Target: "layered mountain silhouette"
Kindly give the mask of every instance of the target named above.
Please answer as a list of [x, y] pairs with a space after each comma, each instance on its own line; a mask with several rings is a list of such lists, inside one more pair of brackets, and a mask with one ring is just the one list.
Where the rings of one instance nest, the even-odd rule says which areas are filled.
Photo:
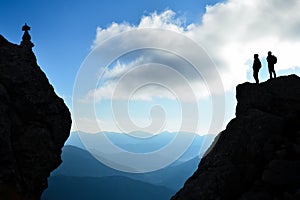
[[171, 200], [236, 200], [300, 200], [300, 78], [295, 75], [291, 75], [270, 80], [260, 84], [245, 83], [237, 86], [236, 95], [238, 103], [236, 110], [236, 116], [219, 135], [210, 149], [206, 156], [202, 158], [197, 170], [186, 182], [184, 186]]
[[171, 195], [175, 193], [175, 192], [166, 187], [162, 186], [158, 186], [147, 183], [141, 181], [133, 180], [129, 178], [122, 176], [100, 177], [81, 177], [61, 176], [53, 176], [49, 181], [49, 189], [45, 191], [43, 195], [43, 199], [56, 200], [65, 200], [69, 199], [76, 200], [80, 200], [84, 199], [93, 200], [105, 199], [112, 200], [128, 199], [133, 200], [154, 200], [152, 199], [159, 200], [169, 199]]
[[0, 200], [7, 200], [13, 199], [18, 200], [28, 199], [32, 200], [39, 199], [44, 189], [47, 188], [47, 178], [52, 170], [59, 166], [61, 162], [61, 149], [69, 135], [71, 124], [71, 120], [70, 113], [63, 100], [56, 95], [46, 76], [37, 64], [35, 56], [31, 49], [33, 45], [30, 41], [27, 27], [27, 33], [23, 38], [22, 44], [18, 45], [8, 42], [4, 37], [0, 35]]
[[[42, 194], [42, 199], [61, 199], [62, 196], [67, 196], [72, 191], [76, 191], [76, 195], [71, 199], [82, 199], [81, 197], [85, 195], [89, 197], [91, 193], [97, 195], [93, 198], [104, 199], [118, 199], [114, 193], [100, 192], [101, 190], [94, 187], [88, 187], [89, 184], [85, 184], [87, 180], [103, 181], [105, 188], [115, 189], [118, 193], [118, 197], [122, 196], [125, 199], [152, 199], [163, 200], [170, 199], [183, 185], [186, 180], [196, 169], [201, 157], [213, 140], [214, 135], [207, 135], [203, 136], [195, 135], [195, 138], [189, 149], [177, 160], [169, 166], [159, 170], [147, 173], [128, 173], [116, 170], [103, 164], [93, 157], [85, 148], [79, 138], [78, 134], [86, 134], [96, 140], [98, 134], [92, 134], [73, 132], [63, 148], [62, 158], [63, 162], [57, 169], [53, 171], [49, 180], [49, 188]], [[160, 134], [148, 140], [135, 138], [119, 133], [100, 133], [105, 134], [117, 145], [122, 148], [132, 152], [144, 152], [145, 150], [152, 150], [163, 147], [171, 141], [177, 134], [165, 132]], [[116, 184], [124, 180], [128, 180], [127, 184], [123, 185], [123, 189], [116, 188]], [[142, 191], [135, 190], [136, 194], [133, 194], [133, 188], [139, 188], [143, 187]], [[81, 187], [80, 191], [76, 190], [77, 187]], [[101, 148], [101, 141], [98, 140], [99, 145]], [[148, 160], [155, 163], [155, 161]], [[72, 180], [79, 180], [75, 182]]]

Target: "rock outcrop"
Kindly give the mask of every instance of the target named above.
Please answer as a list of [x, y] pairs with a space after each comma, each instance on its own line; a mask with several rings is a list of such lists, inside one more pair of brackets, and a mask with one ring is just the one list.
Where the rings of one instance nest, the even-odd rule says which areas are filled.
[[61, 149], [70, 132], [71, 122], [70, 114], [62, 99], [56, 95], [53, 88], [49, 83], [47, 78], [37, 64], [35, 56], [31, 49], [32, 45], [18, 45], [8, 42], [4, 37], [0, 35], [0, 199], [6, 200], [15, 199], [40, 199], [40, 195], [47, 186], [47, 178], [50, 174], [61, 162]]
[[238, 102], [236, 110], [236, 118], [229, 123], [224, 131], [220, 133], [211, 151], [202, 159], [196, 172], [187, 181], [184, 186], [172, 199], [177, 200], [249, 200], [300, 200], [300, 78], [295, 75], [291, 75], [270, 80], [261, 84], [244, 83], [237, 87], [236, 97]]

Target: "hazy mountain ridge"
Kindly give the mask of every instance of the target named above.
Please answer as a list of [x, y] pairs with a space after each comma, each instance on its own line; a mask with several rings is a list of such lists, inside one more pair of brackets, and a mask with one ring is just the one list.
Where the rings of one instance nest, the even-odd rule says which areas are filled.
[[[103, 164], [94, 158], [90, 153], [79, 148], [74, 147], [70, 146], [65, 146], [63, 150], [62, 158], [63, 162], [60, 167], [53, 171], [51, 175], [52, 176], [62, 175], [67, 176], [90, 177], [118, 176], [124, 176], [133, 179], [139, 180], [153, 184], [160, 185], [170, 188], [174, 190], [178, 190], [183, 184], [187, 177], [194, 172], [201, 158], [197, 157], [185, 162], [181, 162], [176, 165], [172, 165], [168, 167], [161, 169], [157, 171], [147, 173], [137, 174], [122, 172], [111, 168]], [[179, 171], [181, 174], [177, 175]]]
[[172, 142], [175, 138], [177, 133], [183, 135], [188, 134], [187, 137], [191, 138], [191, 143], [188, 148], [179, 159], [185, 161], [189, 160], [199, 155], [204, 154], [207, 148], [208, 148], [216, 135], [210, 134], [201, 136], [197, 134], [191, 133], [182, 132], [178, 133], [168, 132], [163, 132], [159, 134], [152, 136], [148, 138], [137, 138], [127, 134], [122, 133], [110, 132], [102, 132], [95, 134], [86, 133], [78, 131], [79, 132], [72, 132], [69, 137], [65, 144], [65, 145], [69, 145], [78, 147], [82, 149], [86, 150], [85, 146], [79, 137], [86, 136], [94, 139], [91, 140], [98, 143], [100, 150], [103, 139], [102, 137], [97, 137], [101, 134], [104, 134], [108, 140], [118, 147], [130, 152], [139, 153], [147, 153], [159, 150]]
[[133, 180], [127, 177], [121, 176], [95, 177], [82, 177], [60, 176], [53, 176], [49, 181], [49, 188], [43, 194], [42, 199], [47, 200], [67, 200], [65, 199], [80, 200], [84, 199], [93, 200], [105, 199], [114, 200], [126, 199], [135, 200], [154, 200], [152, 199], [161, 200], [168, 199], [176, 192], [172, 190], [163, 186], [159, 186], [153, 185], [136, 180]]
[[[55, 191], [54, 189], [55, 185], [58, 180], [57, 176], [71, 177], [80, 179], [80, 178], [84, 179], [87, 177], [99, 178], [108, 177], [123, 177], [132, 180], [131, 185], [138, 184], [140, 181], [146, 184], [151, 188], [154, 186], [166, 188], [169, 190], [163, 190], [160, 199], [169, 199], [178, 189], [182, 187], [186, 179], [195, 171], [200, 160], [200, 156], [204, 153], [205, 149], [209, 146], [215, 135], [200, 136], [196, 134], [195, 139], [189, 149], [184, 154], [182, 157], [169, 166], [153, 172], [139, 174], [122, 172], [109, 167], [101, 163], [90, 154], [80, 142], [78, 135], [72, 133], [69, 139], [63, 149], [62, 158], [63, 162], [57, 169], [53, 171], [49, 180], [50, 185], [48, 189], [44, 192], [43, 199], [48, 199], [46, 198], [56, 194], [50, 194]], [[125, 149], [127, 144], [132, 144], [132, 138], [128, 138], [124, 140], [125, 135], [116, 133], [108, 133], [114, 136], [114, 142], [124, 145]], [[168, 133], [164, 133], [164, 134], [156, 136], [155, 141], [162, 144], [155, 145], [158, 147], [166, 143], [168, 144], [175, 135]], [[150, 141], [141, 138], [141, 144], [148, 145], [153, 145], [153, 141], [149, 142]], [[203, 152], [199, 155], [199, 151], [202, 145]], [[67, 184], [60, 186], [61, 191], [63, 187], [67, 187]], [[166, 198], [165, 198], [169, 191], [173, 192]], [[131, 197], [124, 195], [125, 199]], [[81, 193], [88, 192], [88, 190], [86, 190]], [[111, 185], [112, 189], [115, 186]], [[99, 195], [99, 198], [104, 196]], [[93, 138], [95, 135], [91, 135]]]

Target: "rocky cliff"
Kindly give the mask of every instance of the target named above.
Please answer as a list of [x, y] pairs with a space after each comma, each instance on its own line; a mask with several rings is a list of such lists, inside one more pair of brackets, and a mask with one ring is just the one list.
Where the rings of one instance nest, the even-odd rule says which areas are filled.
[[236, 118], [229, 123], [224, 131], [219, 134], [212, 149], [201, 161], [196, 172], [187, 180], [184, 186], [172, 199], [175, 200], [235, 200], [300, 200], [300, 78], [294, 74], [289, 76], [281, 77], [259, 84], [244, 83], [238, 86], [236, 92], [237, 101]]
[[37, 64], [35, 56], [31, 49], [33, 45], [27, 37], [27, 42], [17, 45], [8, 42], [4, 37], [0, 35], [0, 200], [19, 199], [39, 199], [42, 192], [47, 186], [47, 178], [50, 174], [61, 162], [60, 156], [63, 145], [69, 134], [71, 123], [70, 114], [62, 99], [56, 95], [53, 88], [49, 83], [47, 78]]

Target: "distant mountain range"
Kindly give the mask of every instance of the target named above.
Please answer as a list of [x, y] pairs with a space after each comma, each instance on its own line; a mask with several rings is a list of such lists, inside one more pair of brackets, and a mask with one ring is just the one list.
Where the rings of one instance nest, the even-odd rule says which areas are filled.
[[42, 199], [49, 200], [69, 200], [67, 199], [76, 200], [119, 200], [123, 199], [134, 200], [158, 200], [169, 199], [177, 191], [173, 191], [168, 188], [161, 186], [157, 186], [146, 183], [121, 176], [103, 177], [82, 177], [62, 176], [60, 175], [51, 177], [49, 181], [49, 187], [43, 194]]
[[[213, 141], [215, 135], [206, 135], [204, 136], [194, 135], [194, 140], [182, 156], [170, 165], [162, 169], [146, 173], [129, 173], [116, 170], [105, 165], [93, 157], [86, 149], [80, 139], [80, 134], [90, 137], [95, 141], [100, 142], [99, 146], [101, 147], [101, 141], [99, 141], [96, 134], [91, 134], [79, 132], [72, 132], [63, 149], [62, 156], [63, 163], [57, 169], [51, 173], [51, 177], [48, 179], [49, 185], [48, 189], [43, 192], [42, 200], [63, 199], [64, 196], [74, 200], [85, 199], [93, 199], [93, 193], [99, 199], [149, 199], [164, 200], [168, 199], [178, 191], [183, 185], [187, 178], [191, 176], [196, 169], [201, 158], [205, 151]], [[176, 134], [167, 132], [162, 133], [149, 138], [136, 138], [125, 134], [117, 133], [111, 133], [105, 132], [100, 134], [104, 134], [116, 145], [125, 150], [138, 153], [150, 152], [162, 148], [173, 140]], [[90, 182], [97, 185], [91, 186]], [[182, 134], [192, 134], [190, 133], [179, 133]]]
[[[114, 132], [103, 132], [95, 134], [86, 133], [82, 132], [71, 132], [70, 136], [66, 142], [65, 141], [65, 146], [69, 145], [78, 147], [82, 149], [86, 150], [86, 148], [82, 142], [81, 138], [89, 138], [88, 140], [96, 146], [101, 148], [103, 141], [102, 135], [109, 139], [113, 144], [127, 151], [137, 153], [147, 153], [157, 151], [166, 146], [170, 143], [176, 138], [177, 134], [181, 135], [182, 140], [192, 140], [192, 142], [189, 146], [181, 156], [176, 162], [178, 165], [178, 162], [184, 162], [198, 156], [202, 157], [202, 156], [210, 145], [215, 136], [214, 134], [209, 134], [202, 136], [193, 133], [183, 132], [178, 133], [170, 132], [165, 132], [145, 138], [141, 137], [140, 138], [131, 136], [131, 134], [118, 133]], [[134, 135], [148, 135], [152, 135], [144, 132], [139, 133], [135, 132]]]

